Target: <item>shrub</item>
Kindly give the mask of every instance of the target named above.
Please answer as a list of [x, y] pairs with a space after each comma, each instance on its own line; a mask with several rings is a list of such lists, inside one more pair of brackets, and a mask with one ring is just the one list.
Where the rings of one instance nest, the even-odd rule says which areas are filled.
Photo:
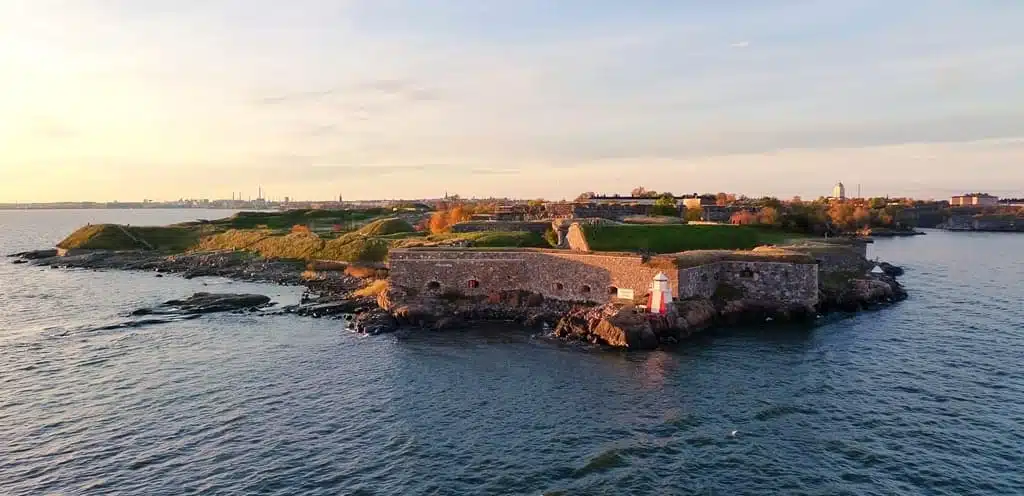
[[554, 229], [549, 228], [545, 231], [544, 238], [550, 246], [554, 247], [558, 247], [558, 238], [557, 234]]
[[345, 268], [344, 273], [350, 276], [365, 279], [373, 278], [376, 277], [377, 270], [376, 268], [353, 264], [350, 264]]
[[380, 280], [376, 280], [365, 287], [354, 292], [354, 296], [359, 297], [375, 297], [385, 292], [389, 287], [388, 281], [382, 279]]

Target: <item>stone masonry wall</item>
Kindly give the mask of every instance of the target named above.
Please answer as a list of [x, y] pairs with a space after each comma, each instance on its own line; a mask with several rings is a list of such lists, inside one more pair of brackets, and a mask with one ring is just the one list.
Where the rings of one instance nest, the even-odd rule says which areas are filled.
[[818, 301], [818, 270], [817, 265], [768, 262], [733, 262], [718, 262], [718, 284], [727, 284], [742, 291], [743, 298], [769, 302], [788, 304], [815, 305]]
[[678, 270], [679, 285], [678, 288], [679, 297], [684, 299], [694, 297], [710, 298], [714, 293], [717, 286], [719, 268], [717, 263], [683, 269]]
[[440, 296], [446, 293], [473, 296], [481, 296], [504, 290], [526, 290], [557, 300], [603, 303], [615, 300], [618, 289], [633, 289], [636, 301], [644, 301], [655, 275], [662, 271], [668, 276], [675, 298], [712, 297], [720, 285], [725, 283], [742, 292], [745, 298], [784, 303], [813, 304], [817, 302], [818, 278], [817, 265], [768, 262], [718, 262], [702, 266], [678, 270], [664, 270], [647, 264], [640, 256], [595, 254], [555, 250], [412, 250], [391, 251], [390, 281], [393, 286], [402, 288], [415, 296]]
[[866, 253], [866, 245], [857, 247], [845, 248], [837, 247], [822, 251], [815, 251], [811, 253], [818, 262], [820, 273], [834, 273], [838, 272], [847, 273], [864, 273], [870, 270], [872, 266], [861, 253]]
[[[605, 303], [616, 298], [617, 289], [633, 289], [637, 299], [647, 295], [651, 281], [661, 269], [645, 265], [641, 256], [583, 254], [569, 251], [543, 250], [504, 251], [448, 250], [393, 250], [390, 255], [390, 284], [419, 295], [439, 296], [447, 292], [457, 292], [464, 295], [487, 295], [494, 291], [509, 290], [526, 290], [559, 300]], [[673, 288], [678, 286], [678, 274], [674, 271], [664, 271], [670, 279]]]

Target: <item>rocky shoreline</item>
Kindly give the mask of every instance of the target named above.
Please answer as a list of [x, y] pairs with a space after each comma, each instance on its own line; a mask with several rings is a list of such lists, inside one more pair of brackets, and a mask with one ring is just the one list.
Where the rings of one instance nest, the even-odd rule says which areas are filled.
[[368, 334], [389, 333], [405, 327], [426, 330], [448, 330], [484, 322], [511, 322], [542, 331], [559, 340], [627, 349], [649, 349], [674, 345], [692, 335], [714, 327], [771, 322], [812, 322], [822, 315], [832, 312], [853, 312], [901, 301], [908, 295], [896, 279], [904, 270], [889, 264], [879, 264], [884, 273], [852, 277], [839, 284], [821, 285], [817, 307], [782, 307], [771, 302], [746, 299], [691, 299], [674, 302], [665, 314], [643, 313], [632, 305], [614, 304], [597, 305], [548, 299], [539, 294], [513, 290], [493, 292], [485, 297], [418, 301], [392, 287], [382, 291], [375, 297], [355, 294], [375, 279], [372, 269], [366, 277], [355, 277], [340, 269], [317, 271], [301, 262], [264, 258], [243, 252], [207, 252], [167, 255], [146, 251], [93, 251], [59, 256], [55, 249], [13, 254], [14, 262], [57, 268], [149, 271], [159, 277], [172, 273], [187, 278], [213, 276], [245, 281], [307, 287], [302, 303], [269, 311], [272, 303], [260, 295], [213, 295], [202, 292], [184, 300], [172, 300], [154, 309], [137, 309], [131, 316], [178, 314], [189, 316], [222, 311], [257, 311], [267, 314], [292, 314], [301, 316], [343, 319], [353, 331]]

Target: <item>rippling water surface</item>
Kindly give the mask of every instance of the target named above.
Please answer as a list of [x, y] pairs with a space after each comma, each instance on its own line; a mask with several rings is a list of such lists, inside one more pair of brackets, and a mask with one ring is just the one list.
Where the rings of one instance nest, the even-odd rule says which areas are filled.
[[[134, 329], [95, 331], [123, 319], [126, 311], [202, 290], [262, 292], [285, 304], [297, 298], [293, 288], [115, 272], [61, 271], [0, 262], [0, 495], [332, 494], [1024, 494], [1024, 235], [930, 232], [928, 236], [878, 241], [871, 254], [904, 265], [911, 299], [889, 309], [836, 320], [814, 329], [752, 328], [723, 331], [685, 343], [678, 351], [643, 353], [588, 352], [552, 344], [511, 328], [364, 338], [344, 332], [337, 322], [289, 317], [217, 316]], [[0, 253], [50, 246], [79, 224], [104, 221], [159, 224], [224, 213], [179, 211], [0, 212]]]

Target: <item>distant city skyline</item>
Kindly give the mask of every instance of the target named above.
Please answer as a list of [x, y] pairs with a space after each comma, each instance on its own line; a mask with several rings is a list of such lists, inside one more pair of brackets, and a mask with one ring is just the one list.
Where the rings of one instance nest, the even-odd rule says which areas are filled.
[[862, 195], [944, 199], [977, 190], [1003, 197], [1024, 197], [1024, 31], [1024, 2], [848, 2], [584, 0], [498, 0], [483, 2], [428, 0], [298, 0], [286, 3], [257, 1], [15, 0], [0, 4], [0, 179], [0, 203], [198, 198], [229, 198], [232, 192], [255, 192], [260, 185], [276, 198], [362, 200], [435, 197], [447, 190], [468, 197], [572, 198], [584, 191], [627, 193], [635, 185], [678, 193], [723, 191], [779, 198], [828, 196], [838, 180], [851, 196], [861, 184]]

